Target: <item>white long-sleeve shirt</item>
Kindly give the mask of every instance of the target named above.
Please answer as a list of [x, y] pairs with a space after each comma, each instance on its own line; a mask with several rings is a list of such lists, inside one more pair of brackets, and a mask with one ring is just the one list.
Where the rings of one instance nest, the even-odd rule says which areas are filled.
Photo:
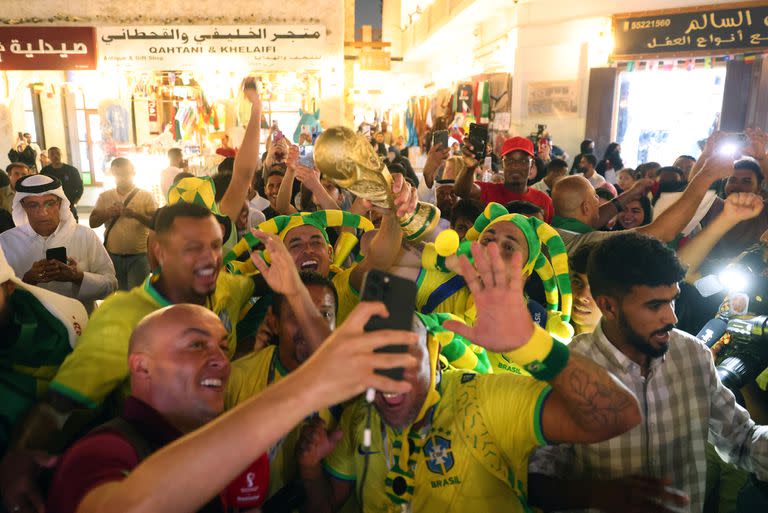
[[39, 287], [80, 300], [88, 311], [92, 311], [94, 301], [105, 297], [117, 289], [117, 283], [114, 266], [103, 244], [96, 233], [89, 228], [72, 222], [62, 222], [54, 233], [47, 237], [37, 234], [28, 223], [0, 234], [0, 245], [16, 275], [22, 278], [35, 262], [46, 258], [46, 249], [64, 246], [67, 251], [67, 256], [73, 258], [84, 275], [82, 282], [78, 284], [70, 282], [51, 282], [38, 284]]

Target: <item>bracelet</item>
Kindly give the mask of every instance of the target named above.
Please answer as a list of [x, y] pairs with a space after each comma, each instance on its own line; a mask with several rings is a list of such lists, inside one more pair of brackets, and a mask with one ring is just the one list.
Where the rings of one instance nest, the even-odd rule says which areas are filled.
[[535, 378], [542, 381], [550, 381], [566, 367], [569, 356], [569, 350], [566, 345], [554, 339], [543, 329], [535, 324], [533, 336], [524, 346], [507, 353], [510, 360], [522, 367]]
[[623, 207], [618, 199], [619, 198], [612, 198], [610, 202], [618, 212], [622, 212], [624, 208]]

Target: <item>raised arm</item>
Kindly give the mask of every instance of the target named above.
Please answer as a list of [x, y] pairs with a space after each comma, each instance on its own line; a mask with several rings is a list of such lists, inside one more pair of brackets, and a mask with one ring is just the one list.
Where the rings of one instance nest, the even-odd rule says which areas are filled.
[[78, 507], [77, 513], [116, 512], [173, 511], [179, 513], [195, 512], [215, 496], [244, 469], [309, 414], [334, 404], [338, 404], [362, 392], [368, 387], [395, 393], [406, 393], [410, 388], [409, 383], [392, 381], [376, 373], [376, 368], [416, 367], [416, 359], [408, 354], [375, 353], [373, 349], [395, 343], [415, 344], [418, 338], [410, 332], [382, 331], [364, 334], [363, 327], [371, 316], [384, 314], [385, 308], [381, 303], [365, 303], [358, 306], [343, 325], [298, 369], [279, 382], [205, 426], [185, 436], [148, 457], [122, 481], [104, 484], [91, 490]]
[[260, 164], [260, 138], [261, 102], [254, 78], [246, 78], [243, 84], [243, 91], [246, 97], [251, 103], [251, 116], [247, 126], [242, 144], [235, 158], [232, 179], [227, 190], [219, 203], [219, 208], [222, 213], [227, 216], [235, 223], [238, 218], [247, 196], [248, 190], [254, 175]]
[[687, 266], [686, 281], [692, 283], [700, 278], [699, 269], [702, 263], [724, 235], [740, 222], [756, 217], [763, 209], [763, 201], [761, 197], [755, 194], [747, 193], [733, 193], [726, 198], [723, 211], [715, 219], [678, 251], [678, 259]]
[[312, 347], [316, 347], [332, 333], [328, 324], [318, 310], [313, 301], [306, 287], [302, 282], [292, 257], [280, 239], [274, 235], [259, 231], [254, 231], [254, 235], [263, 241], [271, 259], [271, 265], [267, 265], [257, 252], [252, 253], [251, 258], [264, 279], [271, 289], [275, 292], [282, 295], [290, 305], [303, 332]]
[[599, 220], [597, 226], [606, 226], [610, 220], [620, 212], [616, 207], [615, 201], [624, 209], [630, 202], [639, 200], [642, 196], [647, 196], [653, 184], [653, 180], [644, 178], [636, 181], [631, 188], [617, 197], [612, 201], [606, 203], [600, 206], [599, 211]]
[[289, 215], [297, 212], [296, 208], [291, 203], [292, 195], [297, 163], [298, 153], [298, 147], [291, 145], [287, 160], [286, 172], [281, 182], [276, 201], [276, 209], [279, 214], [284, 215]]
[[465, 165], [465, 169], [456, 177], [454, 185], [454, 192], [458, 197], [476, 199], [480, 199], [480, 188], [474, 182], [474, 175], [479, 163], [474, 157], [472, 153], [472, 146], [468, 144], [462, 148]]
[[568, 352], [567, 346], [554, 340], [547, 332], [535, 325], [528, 311], [523, 293], [522, 258], [521, 253], [515, 253], [510, 264], [503, 263], [497, 244], [491, 243], [485, 248], [475, 243], [472, 248], [473, 264], [463, 255], [460, 260], [460, 269], [474, 297], [478, 315], [474, 328], [459, 322], [447, 321], [444, 327], [493, 352], [505, 353], [512, 361], [523, 366], [536, 378], [548, 382], [553, 388], [542, 409], [542, 427], [545, 438], [551, 442], [592, 443], [609, 439], [635, 427], [641, 420], [640, 409], [636, 398], [622, 383], [606, 370], [585, 357]]
[[426, 162], [423, 168], [422, 172], [425, 184], [428, 189], [432, 189], [437, 172], [440, 166], [446, 161], [450, 154], [450, 150], [441, 144], [433, 145], [428, 153]]
[[754, 129], [747, 129], [745, 131], [749, 139], [749, 144], [745, 150], [745, 154], [753, 158], [759, 163], [762, 172], [765, 179], [768, 179], [768, 154], [765, 149], [768, 145], [768, 135], [761, 128], [756, 128]]
[[397, 217], [404, 216], [415, 211], [417, 196], [416, 189], [407, 183], [401, 175], [394, 175], [393, 191], [395, 195], [395, 204], [396, 212], [384, 209], [379, 209], [383, 216], [380, 227], [370, 246], [369, 250], [361, 262], [355, 267], [350, 276], [350, 284], [357, 290], [361, 289], [363, 278], [367, 270], [376, 269], [387, 272], [395, 263], [399, 254], [402, 242], [402, 231]]
[[648, 225], [636, 228], [637, 231], [656, 238], [664, 242], [670, 242], [680, 233], [691, 220], [702, 201], [706, 192], [715, 181], [728, 176], [732, 173], [733, 165], [732, 161], [729, 157], [715, 154], [706, 160], [701, 171], [692, 179], [680, 198]]

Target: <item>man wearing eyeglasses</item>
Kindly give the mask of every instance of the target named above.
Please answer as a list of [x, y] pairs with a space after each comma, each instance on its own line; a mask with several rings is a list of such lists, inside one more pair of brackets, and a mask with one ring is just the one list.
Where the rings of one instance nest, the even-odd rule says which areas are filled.
[[95, 300], [102, 299], [115, 290], [117, 285], [114, 267], [104, 246], [94, 231], [77, 223], [70, 210], [70, 204], [58, 179], [43, 175], [29, 175], [18, 180], [12, 208], [13, 219], [16, 227], [0, 234], [0, 245], [16, 275], [21, 276], [23, 281], [81, 301], [90, 313]]
[[529, 176], [535, 171], [534, 152], [533, 144], [529, 139], [522, 137], [511, 137], [504, 142], [501, 152], [504, 183], [478, 182], [472, 181], [479, 163], [471, 153], [472, 147], [465, 146], [463, 153], [466, 169], [457, 178], [454, 185], [454, 191], [458, 197], [479, 200], [484, 204], [495, 202], [503, 205], [512, 201], [526, 201], [541, 207], [544, 213], [544, 218], [547, 223], [551, 221], [554, 211], [551, 198], [545, 193], [528, 187]]

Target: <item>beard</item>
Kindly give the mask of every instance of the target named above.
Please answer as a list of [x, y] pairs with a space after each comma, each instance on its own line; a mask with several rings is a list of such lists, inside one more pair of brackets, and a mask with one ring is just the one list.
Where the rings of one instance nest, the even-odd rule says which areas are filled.
[[[665, 344], [658, 348], [655, 347], [650, 343], [648, 338], [645, 338], [633, 329], [630, 325], [625, 314], [621, 311], [618, 319], [620, 328], [624, 335], [627, 343], [643, 354], [652, 358], [659, 358], [665, 355], [669, 348], [669, 344]], [[652, 332], [649, 337], [659, 334], [666, 333], [674, 329], [675, 325], [670, 324], [659, 330]]]

